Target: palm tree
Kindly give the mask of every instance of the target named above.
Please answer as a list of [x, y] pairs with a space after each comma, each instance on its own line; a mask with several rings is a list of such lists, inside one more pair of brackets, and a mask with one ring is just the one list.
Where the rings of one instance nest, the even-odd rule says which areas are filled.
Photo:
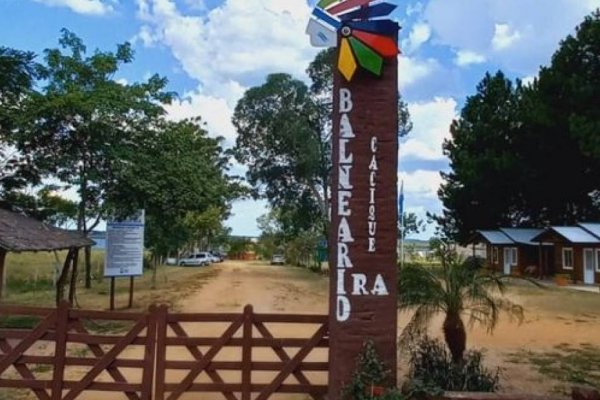
[[424, 332], [431, 319], [438, 313], [445, 313], [443, 331], [445, 340], [455, 363], [462, 363], [467, 337], [463, 318], [466, 317], [470, 326], [477, 324], [485, 327], [490, 333], [496, 327], [501, 311], [506, 311], [512, 317], [517, 317], [521, 322], [523, 317], [523, 308], [501, 297], [506, 292], [505, 277], [474, 269], [454, 257], [451, 257], [443, 263], [441, 277], [432, 269], [420, 266], [409, 266], [402, 269], [399, 274], [399, 309], [404, 310], [414, 310], [414, 314], [404, 331], [402, 339], [404, 340]]

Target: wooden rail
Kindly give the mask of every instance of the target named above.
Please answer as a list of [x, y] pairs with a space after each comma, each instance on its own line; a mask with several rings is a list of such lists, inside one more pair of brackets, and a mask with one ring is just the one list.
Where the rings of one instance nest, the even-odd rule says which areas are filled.
[[[171, 314], [165, 306], [153, 306], [145, 313], [130, 313], [75, 310], [66, 301], [56, 309], [0, 306], [0, 388], [30, 390], [39, 400], [75, 400], [84, 392], [121, 392], [124, 398], [131, 400], [175, 400], [189, 392], [220, 392], [228, 400], [251, 400], [265, 400], [275, 393], [298, 393], [310, 395], [316, 400], [321, 400], [327, 391], [328, 351], [328, 316], [311, 315], [255, 314], [251, 306], [245, 306], [243, 314]], [[32, 327], [13, 329], [10, 322], [15, 317], [35, 322]], [[277, 337], [278, 327], [284, 331], [304, 332], [306, 337]], [[272, 352], [266, 360], [264, 352]], [[257, 379], [254, 374], [260, 374], [262, 379]]]

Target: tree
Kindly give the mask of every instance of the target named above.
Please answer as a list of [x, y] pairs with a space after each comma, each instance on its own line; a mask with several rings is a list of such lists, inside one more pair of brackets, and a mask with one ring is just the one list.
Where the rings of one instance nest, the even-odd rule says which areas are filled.
[[[403, 217], [404, 227], [404, 237], [408, 237], [412, 234], [418, 234], [425, 230], [426, 225], [425, 221], [421, 219], [414, 213], [407, 213], [405, 212]], [[401, 229], [401, 227], [398, 228]]]
[[500, 312], [504, 311], [522, 320], [523, 316], [523, 308], [502, 297], [506, 290], [503, 278], [490, 273], [475, 270], [460, 262], [455, 257], [445, 261], [439, 278], [430, 268], [414, 265], [409, 265], [399, 271], [399, 280], [398, 289], [400, 310], [414, 310], [414, 313], [403, 334], [403, 340], [422, 334], [433, 317], [440, 312], [445, 316], [443, 327], [444, 337], [455, 363], [461, 363], [466, 346], [467, 334], [463, 318], [468, 318], [469, 325], [479, 324], [492, 332], [498, 323]]
[[150, 249], [155, 256], [155, 260], [179, 249], [202, 236], [215, 234], [214, 230], [226, 216], [232, 199], [238, 195], [237, 183], [226, 175], [229, 162], [221, 147], [222, 138], [210, 138], [200, 119], [177, 122], [163, 121], [153, 128], [145, 132], [141, 141], [124, 156], [128, 161], [114, 171], [115, 181], [114, 190], [107, 193], [107, 203], [114, 214], [127, 214], [139, 209], [145, 209], [147, 217], [146, 247]]
[[444, 144], [445, 154], [450, 158], [452, 171], [443, 175], [444, 182], [438, 194], [444, 205], [443, 214], [435, 218], [445, 235], [463, 244], [476, 229], [494, 229], [500, 226], [529, 226], [564, 225], [600, 218], [600, 186], [598, 176], [600, 168], [600, 141], [598, 133], [600, 126], [600, 62], [597, 55], [600, 50], [600, 9], [587, 17], [577, 29], [575, 34], [562, 41], [549, 66], [541, 68], [538, 79], [531, 85], [523, 87], [519, 81], [515, 85], [500, 72], [493, 76], [487, 74], [477, 88], [477, 94], [468, 98], [459, 118], [450, 127], [452, 138]]
[[451, 138], [443, 144], [444, 153], [450, 160], [451, 172], [442, 174], [444, 181], [439, 191], [439, 195], [444, 207], [442, 218], [436, 218], [436, 222], [445, 227], [449, 236], [461, 243], [466, 242], [475, 230], [496, 228], [500, 225], [510, 226], [521, 221], [522, 215], [519, 211], [520, 199], [520, 184], [519, 180], [521, 165], [514, 144], [518, 126], [519, 98], [520, 86], [516, 87], [500, 71], [493, 76], [488, 73], [477, 87], [477, 93], [467, 98], [459, 119], [454, 121], [450, 128]]
[[18, 119], [22, 112], [23, 103], [33, 91], [33, 85], [37, 75], [37, 66], [34, 61], [35, 57], [33, 53], [20, 51], [0, 46], [0, 199], [12, 191], [20, 189], [29, 184], [37, 184], [40, 180], [39, 174], [28, 155], [18, 152], [14, 147], [10, 134], [16, 127]]
[[[248, 167], [247, 179], [255, 190], [257, 196], [265, 197], [273, 208], [280, 210], [285, 231], [297, 236], [302, 232], [315, 229], [327, 236], [330, 192], [331, 154], [331, 122], [334, 63], [334, 48], [319, 53], [306, 71], [312, 81], [311, 87], [287, 74], [273, 74], [268, 76], [265, 84], [249, 89], [237, 105], [233, 119], [238, 135], [234, 152], [236, 159]], [[400, 123], [399, 136], [407, 135], [412, 128], [406, 104], [400, 101], [399, 106]]]
[[[47, 173], [59, 179], [67, 187], [76, 186], [80, 197], [77, 224], [78, 230], [86, 234], [95, 228], [101, 219], [106, 216], [105, 195], [114, 183], [113, 172], [120, 163], [127, 162], [120, 155], [138, 141], [140, 132], [164, 113], [162, 104], [169, 101], [172, 95], [164, 91], [167, 80], [154, 75], [147, 82], [131, 84], [117, 82], [114, 77], [121, 67], [133, 61], [133, 51], [129, 43], [118, 45], [116, 52], [97, 51], [88, 56], [84, 42], [71, 32], [63, 28], [59, 43], [61, 48], [45, 50], [44, 64], [39, 69], [43, 89], [27, 98], [23, 105], [23, 112], [17, 129], [11, 136], [21, 154], [30, 154], [35, 165]], [[91, 287], [90, 250], [86, 248], [86, 287]]]

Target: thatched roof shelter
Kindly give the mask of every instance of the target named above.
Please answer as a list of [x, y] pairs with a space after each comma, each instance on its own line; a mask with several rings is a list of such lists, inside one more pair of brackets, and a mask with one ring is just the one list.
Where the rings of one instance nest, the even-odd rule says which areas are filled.
[[50, 226], [33, 218], [0, 208], [0, 300], [3, 296], [3, 289], [5, 278], [5, 272], [4, 265], [7, 252], [30, 252], [45, 251], [70, 250], [65, 266], [72, 262], [72, 252], [76, 252], [80, 248], [94, 245], [93, 241], [76, 232], [72, 232]]

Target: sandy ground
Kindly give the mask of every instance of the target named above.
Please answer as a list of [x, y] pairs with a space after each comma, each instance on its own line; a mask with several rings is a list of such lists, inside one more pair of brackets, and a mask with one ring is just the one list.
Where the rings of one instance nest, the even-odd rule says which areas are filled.
[[[525, 321], [521, 325], [506, 318], [501, 319], [493, 334], [476, 327], [468, 332], [468, 346], [483, 349], [489, 366], [500, 366], [502, 379], [502, 391], [538, 394], [554, 393], [561, 384], [540, 374], [528, 364], [517, 364], [507, 361], [513, 353], [524, 350], [541, 351], [550, 351], [562, 343], [600, 345], [600, 296], [583, 298], [587, 311], [592, 303], [592, 312], [576, 312], [573, 307], [577, 308], [582, 296], [595, 296], [590, 294], [552, 292], [557, 294], [516, 289], [516, 294], [510, 294], [512, 300], [525, 306], [527, 311]], [[245, 304], [252, 304], [256, 313], [292, 313], [325, 314], [327, 310], [328, 279], [301, 269], [260, 265], [256, 263], [227, 262], [213, 267], [216, 271], [210, 281], [188, 293], [173, 293], [178, 299], [175, 304], [177, 311], [195, 313], [241, 312]], [[189, 335], [207, 337], [219, 335], [227, 326], [222, 324], [183, 323]], [[287, 326], [271, 326], [272, 331], [275, 337], [309, 337], [317, 327]], [[169, 348], [168, 358], [172, 360], [192, 360], [190, 353], [183, 347]], [[239, 349], [226, 348], [220, 352], [216, 360], [240, 360]], [[252, 359], [279, 361], [271, 351], [254, 350]], [[175, 382], [181, 379], [183, 372], [170, 370], [166, 381]], [[399, 369], [401, 382], [406, 372], [406, 355], [401, 355]], [[184, 395], [183, 400], [223, 398], [196, 394]], [[128, 350], [119, 358], [132, 358], [142, 356], [140, 350]], [[272, 377], [268, 374], [255, 374], [252, 379], [267, 383]], [[125, 399], [123, 394], [102, 394], [102, 400]], [[434, 335], [440, 331], [441, 317], [432, 324], [430, 331]], [[239, 375], [223, 372], [222, 377], [226, 380], [239, 380]], [[309, 361], [321, 361], [327, 356], [323, 353], [314, 353]], [[409, 315], [400, 315], [400, 332], [408, 320]], [[98, 394], [90, 393], [79, 398], [86, 399], [99, 399]], [[201, 376], [197, 382], [210, 382], [207, 376]], [[321, 383], [323, 376], [313, 376], [314, 382]], [[137, 374], [124, 371], [128, 375], [135, 379]], [[70, 376], [77, 375], [78, 371], [71, 371]]]

